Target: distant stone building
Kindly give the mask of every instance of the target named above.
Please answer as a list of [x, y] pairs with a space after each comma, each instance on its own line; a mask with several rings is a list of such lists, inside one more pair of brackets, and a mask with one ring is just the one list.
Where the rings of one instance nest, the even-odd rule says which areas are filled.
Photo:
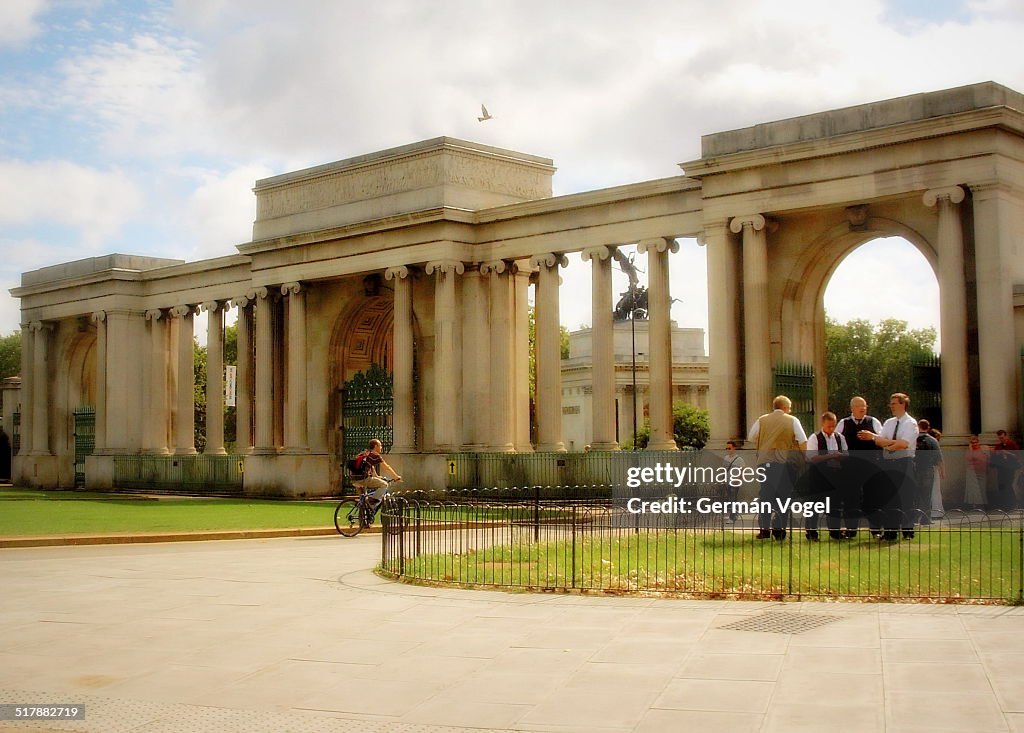
[[[650, 347], [649, 320], [637, 319], [633, 325], [628, 319], [614, 322], [614, 344], [616, 439], [621, 445], [631, 445], [635, 428], [642, 428], [650, 413]], [[566, 448], [570, 451], [579, 451], [592, 442], [592, 332], [589, 327], [569, 333], [569, 359], [562, 359], [562, 427]], [[704, 329], [681, 328], [672, 323], [672, 402], [681, 401], [703, 409], [708, 409], [709, 362], [704, 345]], [[634, 409], [634, 380], [636, 385], [636, 404]]]

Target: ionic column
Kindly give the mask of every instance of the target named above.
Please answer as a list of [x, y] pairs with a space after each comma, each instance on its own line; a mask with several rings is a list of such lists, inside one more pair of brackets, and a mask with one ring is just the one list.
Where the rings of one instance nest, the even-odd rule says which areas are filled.
[[698, 239], [699, 244], [707, 247], [707, 275], [709, 298], [709, 330], [710, 434], [709, 447], [723, 449], [727, 440], [745, 436], [747, 432], [740, 426], [740, 412], [741, 378], [739, 364], [738, 291], [737, 270], [738, 252], [734, 242], [724, 222], [706, 226], [704, 233]]
[[512, 354], [512, 296], [509, 264], [502, 259], [481, 264], [481, 273], [489, 276], [490, 302], [490, 439], [488, 450], [495, 452], [513, 452], [515, 430], [513, 396], [514, 392]]
[[145, 318], [150, 327], [149, 383], [144, 422], [144, 452], [148, 454], [163, 455], [168, 453], [167, 432], [168, 395], [167, 387], [168, 361], [170, 357], [167, 348], [168, 341], [165, 326], [167, 319], [163, 311], [158, 308], [145, 311]]
[[[34, 332], [31, 327], [31, 323], [21, 323], [21, 367], [22, 385], [20, 397], [20, 424], [19, 428], [20, 440], [19, 455], [28, 455], [32, 449], [32, 432], [33, 424], [32, 415], [34, 404], [33, 394], [34, 390], [34, 373], [32, 361], [34, 350]], [[97, 412], [97, 428], [99, 414]]]
[[612, 248], [605, 245], [582, 250], [582, 259], [592, 263], [592, 365], [593, 437], [591, 445], [594, 450], [618, 450], [615, 431], [615, 387], [611, 263]]
[[513, 373], [513, 440], [514, 450], [518, 453], [529, 453], [534, 451], [531, 440], [530, 407], [529, 308], [529, 290], [532, 273], [527, 261], [514, 261], [510, 263], [510, 277], [512, 296], [510, 318], [513, 333], [512, 337]]
[[285, 439], [285, 450], [291, 452], [308, 452], [307, 407], [306, 330], [305, 290], [301, 284], [297, 282], [282, 284], [281, 293], [288, 298], [287, 345], [287, 399]]
[[1008, 188], [998, 184], [971, 186], [974, 212], [978, 326], [979, 370], [982, 436], [985, 441], [994, 440], [996, 430], [1005, 429], [1011, 434], [1018, 432], [1017, 417], [1017, 356], [1015, 349], [1013, 310], [1013, 287], [1015, 235], [1019, 230], [1019, 219], [1023, 207]]
[[530, 258], [530, 265], [539, 269], [536, 296], [535, 327], [536, 361], [536, 390], [538, 451], [566, 451], [562, 435], [561, 350], [559, 287], [560, 283], [558, 267], [568, 267], [568, 259], [560, 253], [548, 253]]
[[394, 442], [391, 453], [416, 453], [414, 398], [414, 352], [412, 274], [406, 265], [385, 269], [385, 280], [394, 282], [394, 312], [392, 353], [393, 373], [393, 420]]
[[925, 206], [938, 208], [938, 223], [937, 240], [940, 301], [942, 429], [947, 438], [965, 438], [970, 434], [966, 281], [964, 261], [964, 244], [959, 205], [965, 198], [965, 190], [957, 186], [926, 191], [923, 199]]
[[180, 305], [171, 308], [171, 315], [178, 319], [178, 342], [177, 417], [175, 429], [175, 454], [187, 455], [196, 454], [194, 430], [194, 394], [195, 386], [194, 363], [194, 326], [193, 319], [197, 308], [193, 305]]
[[669, 253], [678, 252], [679, 246], [674, 239], [657, 238], [639, 242], [638, 249], [640, 253], [647, 253], [648, 273], [649, 354], [649, 376], [648, 397], [651, 429], [648, 450], [677, 450], [674, 438], [672, 406], [672, 355], [670, 310], [671, 306], [669, 279]]
[[274, 453], [276, 449], [274, 442], [274, 410], [273, 399], [274, 369], [273, 338], [273, 322], [272, 311], [274, 303], [270, 291], [265, 286], [255, 290], [256, 303], [255, 332], [255, 373], [256, 379], [255, 402], [255, 440], [253, 452], [259, 454]]
[[462, 280], [463, 290], [462, 306], [463, 312], [463, 344], [471, 346], [462, 350], [463, 396], [462, 415], [463, 433], [461, 440], [463, 451], [482, 451], [486, 446], [489, 437], [490, 413], [488, 401], [489, 371], [485, 365], [489, 364], [488, 308], [488, 300], [479, 266], [467, 268]]
[[224, 312], [225, 304], [217, 301], [210, 301], [203, 304], [202, 308], [208, 313], [207, 334], [207, 375], [206, 398], [206, 444], [203, 453], [222, 455], [227, 453], [224, 447]]
[[772, 372], [769, 329], [767, 240], [765, 228], [766, 220], [760, 213], [733, 218], [729, 225], [732, 232], [742, 234], [743, 260], [743, 304], [746, 408], [745, 423], [749, 424], [758, 416], [768, 411], [771, 404]]
[[434, 431], [436, 448], [441, 451], [451, 451], [457, 448], [456, 418], [459, 401], [457, 376], [460, 365], [455, 350], [457, 321], [455, 276], [463, 274], [465, 270], [463, 262], [452, 260], [427, 262], [426, 269], [427, 275], [436, 273], [435, 290], [435, 358]]
[[32, 370], [33, 380], [32, 436], [31, 455], [51, 455], [49, 443], [49, 402], [50, 386], [48, 381], [49, 334], [53, 329], [53, 324], [41, 321], [33, 321], [30, 326], [33, 333], [33, 347]]
[[253, 441], [251, 424], [252, 416], [253, 353], [252, 346], [253, 310], [252, 306], [253, 298], [241, 296], [232, 300], [232, 304], [238, 308], [237, 327], [237, 341], [236, 418], [236, 451], [241, 454], [252, 453]]

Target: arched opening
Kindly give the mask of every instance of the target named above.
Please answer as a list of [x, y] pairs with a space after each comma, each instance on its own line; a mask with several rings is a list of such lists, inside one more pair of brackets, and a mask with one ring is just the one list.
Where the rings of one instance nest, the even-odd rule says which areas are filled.
[[[857, 393], [867, 398], [872, 414], [884, 421], [888, 416], [888, 394], [902, 392], [912, 395], [913, 415], [941, 423], [941, 389], [938, 361], [940, 321], [935, 251], [931, 244], [916, 232], [891, 220], [872, 219], [865, 230], [826, 233], [809, 251], [800, 287], [795, 289], [799, 307], [791, 311], [796, 317], [797, 361], [814, 366], [816, 415], [828, 408], [841, 416], [848, 412], [850, 398]], [[817, 418], [806, 428], [817, 428]]]
[[[66, 365], [63, 378], [58, 381], [58, 425], [64, 426], [59, 438], [60, 443], [57, 447], [57, 454], [71, 458], [73, 477], [71, 481], [77, 486], [85, 486], [85, 458], [95, 451], [96, 366], [97, 340], [94, 328], [79, 325], [79, 330], [68, 339], [63, 358], [60, 363]], [[70, 483], [65, 478], [61, 483]]]

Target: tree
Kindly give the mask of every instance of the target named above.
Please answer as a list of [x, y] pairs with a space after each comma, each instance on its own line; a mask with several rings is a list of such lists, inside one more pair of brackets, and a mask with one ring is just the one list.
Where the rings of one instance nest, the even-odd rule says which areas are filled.
[[21, 335], [20, 331], [15, 331], [8, 335], [0, 337], [0, 379], [19, 375], [21, 368]]
[[826, 317], [826, 358], [829, 394], [828, 399], [829, 409], [840, 415], [847, 413], [850, 399], [858, 394], [868, 401], [870, 413], [880, 418], [886, 417], [889, 397], [893, 392], [905, 392], [913, 398], [912, 365], [914, 360], [933, 356], [936, 334], [933, 328], [908, 330], [907, 321], [887, 319], [876, 325], [868, 321], [859, 319], [842, 324]]
[[[684, 402], [674, 402], [673, 407], [673, 431], [676, 444], [678, 448], [703, 448], [710, 435], [710, 419], [709, 412]], [[643, 426], [637, 433], [637, 447], [641, 449], [646, 448], [649, 443], [650, 435], [650, 421], [646, 419]], [[627, 440], [622, 446], [626, 449], [632, 449], [631, 443]]]

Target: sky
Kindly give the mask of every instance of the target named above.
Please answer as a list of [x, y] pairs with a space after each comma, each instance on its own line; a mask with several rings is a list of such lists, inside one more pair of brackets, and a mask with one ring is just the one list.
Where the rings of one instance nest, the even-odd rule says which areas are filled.
[[[700, 135], [833, 108], [989, 80], [1024, 90], [1024, 4], [1016, 0], [835, 0], [610, 1], [466, 0], [384, 0], [374, 3], [344, 0], [132, 0], [2, 0], [0, 18], [0, 335], [19, 328], [18, 301], [7, 294], [22, 272], [82, 257], [118, 252], [194, 260], [229, 254], [251, 238], [255, 179], [445, 134], [554, 159], [554, 193], [559, 195], [681, 174], [679, 163], [700, 157]], [[877, 240], [853, 252], [837, 270], [826, 295], [826, 309], [839, 320], [901, 316], [914, 327], [937, 326], [937, 285], [926, 261], [902, 240]], [[673, 318], [682, 326], [707, 327], [707, 288], [704, 252], [691, 240], [672, 259]], [[878, 276], [883, 254], [905, 264], [904, 290], [881, 292], [869, 311], [843, 312], [843, 297]], [[589, 323], [589, 268], [575, 255], [563, 279], [586, 296], [563, 300], [562, 321], [571, 328]], [[483, 102], [495, 118], [481, 125], [476, 118]], [[626, 285], [620, 272], [615, 292]]]

